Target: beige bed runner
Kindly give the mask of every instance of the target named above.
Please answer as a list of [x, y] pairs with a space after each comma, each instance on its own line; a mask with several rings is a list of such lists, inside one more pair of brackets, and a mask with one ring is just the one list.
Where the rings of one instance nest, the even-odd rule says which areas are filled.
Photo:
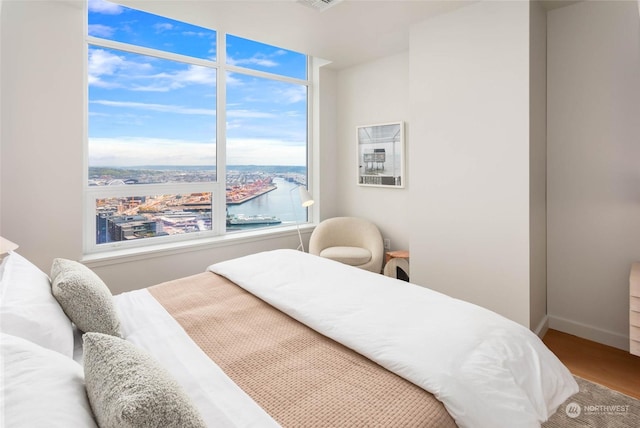
[[278, 422], [284, 427], [454, 427], [455, 423], [442, 404], [427, 392], [381, 367], [372, 361], [303, 325], [224, 278], [209, 272], [152, 286], [149, 291], [181, 325], [190, 336], [216, 364]]

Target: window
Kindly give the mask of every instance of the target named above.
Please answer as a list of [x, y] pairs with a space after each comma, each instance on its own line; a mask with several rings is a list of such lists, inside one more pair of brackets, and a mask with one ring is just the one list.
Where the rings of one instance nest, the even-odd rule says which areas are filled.
[[299, 206], [294, 188], [307, 184], [309, 85], [306, 55], [129, 8], [102, 0], [89, 0], [87, 35], [88, 83], [87, 116], [86, 252], [95, 252], [122, 246], [141, 246], [175, 240], [209, 237], [251, 229], [283, 226], [308, 219], [306, 209]]

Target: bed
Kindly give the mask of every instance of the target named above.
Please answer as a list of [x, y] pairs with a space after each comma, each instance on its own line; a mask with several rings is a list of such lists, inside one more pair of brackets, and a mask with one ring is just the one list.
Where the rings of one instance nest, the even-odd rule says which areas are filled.
[[[122, 403], [125, 394], [148, 386], [154, 395], [138, 403], [129, 426], [302, 427], [312, 426], [537, 427], [579, 388], [569, 372], [532, 332], [488, 310], [418, 286], [294, 250], [274, 250], [214, 264], [199, 274], [112, 297], [100, 279], [82, 265], [69, 261], [54, 262], [50, 278], [14, 252], [4, 261], [0, 291], [4, 383], [2, 390], [6, 426], [50, 426], [53, 419], [61, 426], [105, 426], [123, 416]], [[67, 282], [75, 286], [61, 292]], [[87, 298], [85, 284], [92, 283]], [[163, 392], [152, 391], [161, 383]]]

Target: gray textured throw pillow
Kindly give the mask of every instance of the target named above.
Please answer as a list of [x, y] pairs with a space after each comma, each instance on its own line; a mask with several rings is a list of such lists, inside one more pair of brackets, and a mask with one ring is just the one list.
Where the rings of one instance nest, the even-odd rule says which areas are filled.
[[53, 261], [50, 273], [50, 279], [52, 283], [58, 275], [64, 270], [67, 270], [72, 267], [74, 261], [61, 258], [57, 258], [53, 260]]
[[96, 333], [87, 333], [83, 336], [85, 381], [88, 398], [100, 428], [115, 427], [125, 428], [129, 427], [144, 428], [149, 427], [184, 428], [207, 427], [199, 413], [179, 384], [151, 357], [131, 343], [117, 337]]
[[56, 258], [53, 263], [51, 271], [52, 281], [52, 293], [66, 314], [79, 329], [84, 332], [96, 332], [120, 336], [120, 324], [111, 293], [105, 283], [90, 269], [78, 262], [66, 259]]

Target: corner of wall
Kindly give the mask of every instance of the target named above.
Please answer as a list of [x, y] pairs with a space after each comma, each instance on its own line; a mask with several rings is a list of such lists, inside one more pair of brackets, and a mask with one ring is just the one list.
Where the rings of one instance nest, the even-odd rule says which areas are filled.
[[556, 316], [549, 316], [548, 319], [549, 328], [590, 340], [596, 342], [621, 349], [628, 352], [629, 350], [629, 337], [621, 334], [594, 326]]
[[549, 329], [549, 317], [545, 315], [543, 318], [537, 325], [533, 331], [538, 337], [542, 339], [546, 334]]
[[546, 12], [540, 2], [534, 0], [530, 3], [529, 30], [529, 67], [530, 71], [529, 90], [529, 169], [530, 251], [530, 327], [538, 325], [546, 319], [547, 309], [547, 218], [546, 190], [547, 182], [546, 178], [547, 146], [547, 125], [546, 116], [547, 112], [546, 49]]

